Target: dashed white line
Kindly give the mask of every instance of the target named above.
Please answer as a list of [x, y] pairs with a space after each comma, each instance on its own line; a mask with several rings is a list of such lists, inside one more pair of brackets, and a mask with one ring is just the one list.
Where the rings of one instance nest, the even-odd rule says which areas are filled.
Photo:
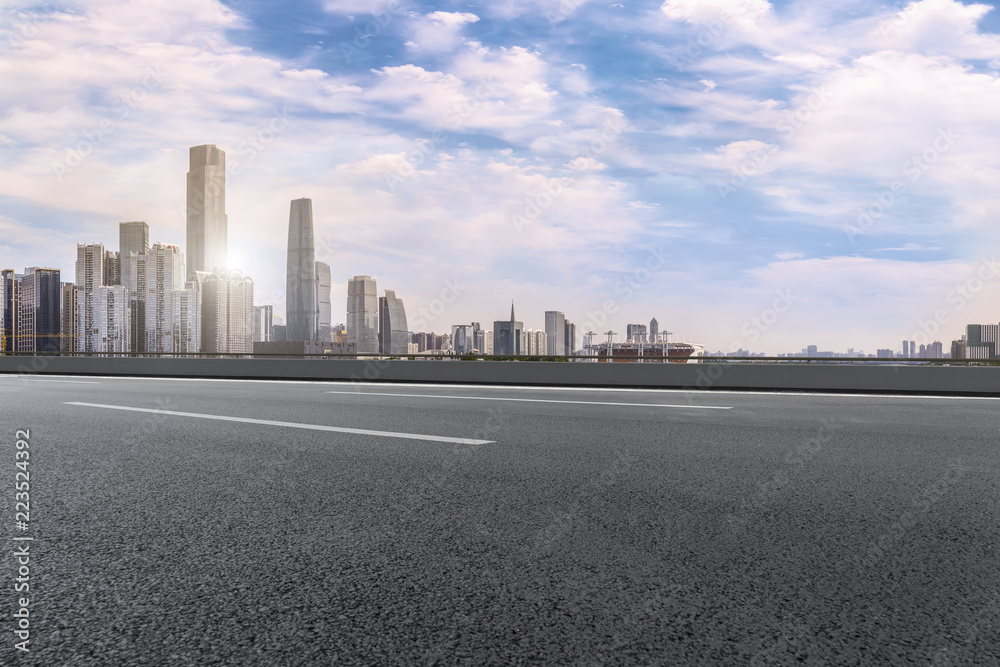
[[312, 424], [307, 424], [248, 418], [172, 411], [111, 405], [95, 404], [79, 402], [66, 402], [65, 405], [148, 413], [184, 417], [262, 425], [360, 435], [365, 435], [447, 443], [473, 445], [493, 444], [494, 441], [419, 434], [358, 429]]
[[472, 400], [502, 401], [521, 402], [590, 405], [615, 406], [696, 409], [719, 410], [729, 410], [734, 408], [726, 406], [711, 406], [647, 403], [626, 403], [614, 402], [580, 401], [499, 397], [488, 397], [418, 394], [409, 394], [382, 392], [363, 392], [327, 391], [323, 393], [332, 394], [367, 396], [383, 396]]

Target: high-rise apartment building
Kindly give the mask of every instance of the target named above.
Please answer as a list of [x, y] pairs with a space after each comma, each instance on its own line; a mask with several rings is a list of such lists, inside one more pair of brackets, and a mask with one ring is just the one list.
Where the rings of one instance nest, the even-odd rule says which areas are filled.
[[97, 307], [97, 290], [103, 286], [104, 268], [104, 248], [102, 243], [94, 244], [78, 244], [75, 270], [78, 293], [77, 324], [77, 350], [82, 353], [102, 351], [102, 346]]
[[322, 261], [315, 262], [317, 282], [317, 301], [318, 335], [317, 340], [321, 342], [332, 342], [332, 327], [331, 281], [331, 267]]
[[178, 246], [157, 243], [146, 254], [135, 256], [139, 265], [144, 269], [144, 291], [136, 298], [132, 299], [133, 307], [140, 303], [143, 319], [142, 333], [144, 337], [144, 343], [137, 351], [152, 353], [173, 353], [174, 319], [174, 292], [183, 289], [185, 275], [184, 258]]
[[348, 283], [347, 322], [348, 344], [354, 344], [358, 354], [371, 354], [379, 352], [379, 342], [378, 338], [379, 318], [377, 288], [375, 279], [369, 276], [355, 276]]
[[254, 342], [272, 342], [273, 338], [273, 305], [254, 306]]
[[[119, 250], [117, 254], [119, 279], [110, 283], [106, 277], [104, 285], [122, 285], [129, 288], [130, 332], [129, 350], [135, 352], [147, 352], [146, 314], [145, 309], [148, 290], [153, 285], [147, 285], [147, 272], [145, 259], [149, 251], [149, 228], [147, 223], [143, 221], [119, 222]], [[105, 275], [115, 272], [109, 271], [106, 258]]]
[[103, 285], [117, 285], [122, 284], [121, 275], [121, 271], [120, 252], [111, 251], [105, 250], [104, 259]]
[[186, 243], [188, 280], [194, 279], [196, 272], [212, 273], [215, 269], [228, 266], [228, 220], [226, 212], [225, 190], [226, 154], [214, 145], [203, 145], [190, 148], [189, 159], [189, 171], [187, 175], [187, 228]]
[[533, 356], [543, 356], [549, 354], [548, 349], [548, 344], [549, 334], [547, 330], [543, 331], [528, 330], [525, 332], [526, 344], [524, 348], [527, 354]]
[[172, 294], [172, 350], [174, 354], [198, 354], [201, 350], [201, 295], [197, 281], [189, 281], [184, 289], [174, 290]]
[[317, 342], [318, 329], [318, 305], [314, 231], [311, 199], [305, 198], [291, 201], [288, 230], [286, 277], [286, 336], [289, 341]]
[[404, 306], [402, 300], [396, 297], [394, 291], [385, 290], [385, 296], [379, 298], [379, 329], [378, 334], [379, 352], [383, 354], [402, 355], [407, 353], [410, 340]]
[[128, 289], [124, 286], [100, 286], [96, 288], [93, 300], [94, 316], [93, 320], [96, 326], [93, 334], [86, 337], [92, 340], [95, 347], [93, 351], [105, 353], [124, 353], [129, 352], [130, 330], [131, 323], [129, 297]]
[[218, 268], [211, 273], [199, 272], [195, 275], [201, 301], [201, 343], [203, 352], [218, 354], [248, 354], [253, 352], [253, 281], [239, 271]]
[[74, 354], [77, 350], [77, 316], [79, 291], [74, 283], [61, 283], [61, 299], [60, 310], [61, 320], [60, 331], [61, 335], [60, 352], [64, 354]]
[[545, 316], [546, 348], [549, 354], [563, 354], [566, 348], [565, 331], [565, 313], [558, 311], [546, 311]]

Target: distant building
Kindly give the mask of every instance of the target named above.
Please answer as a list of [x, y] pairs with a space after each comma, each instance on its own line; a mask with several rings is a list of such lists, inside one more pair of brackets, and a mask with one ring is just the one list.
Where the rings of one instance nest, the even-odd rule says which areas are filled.
[[549, 354], [547, 345], [549, 336], [548, 331], [539, 331], [529, 330], [525, 332], [526, 344], [524, 348], [527, 354], [533, 356], [544, 356]]
[[195, 280], [197, 272], [212, 273], [215, 269], [228, 266], [228, 218], [226, 212], [225, 184], [226, 176], [226, 154], [214, 145], [203, 145], [189, 148], [189, 171], [187, 175], [187, 225], [186, 232], [187, 280]]
[[271, 342], [273, 337], [273, 305], [254, 306], [254, 342]]
[[653, 318], [650, 322], [649, 327], [649, 339], [651, 343], [659, 343], [659, 325], [657, 319]]
[[953, 340], [951, 344], [951, 359], [962, 359], [966, 358], [965, 350], [966, 348], [966, 344], [965, 340]]
[[273, 337], [272, 342], [287, 342], [286, 327], [283, 325], [274, 324], [272, 330]]
[[493, 329], [493, 354], [500, 356], [519, 356], [523, 354], [522, 341], [523, 323], [515, 320], [514, 307], [512, 303], [510, 320], [495, 321]]
[[77, 318], [77, 351], [83, 353], [103, 351], [97, 306], [97, 290], [103, 286], [105, 250], [102, 243], [94, 244], [78, 244], [75, 270], [78, 293]]
[[[133, 255], [133, 260], [145, 272], [144, 289], [139, 295], [131, 298], [133, 309], [138, 309], [142, 317], [141, 333], [144, 339], [141, 345], [133, 351], [153, 353], [174, 353], [174, 341], [175, 307], [174, 292], [184, 289], [185, 275], [184, 258], [178, 246], [157, 243], [143, 255]], [[134, 338], [138, 339], [138, 333]]]
[[966, 326], [966, 341], [965, 358], [972, 359], [991, 359], [997, 357], [997, 343], [1000, 338], [1000, 325], [987, 325], [971, 324]]
[[627, 327], [627, 342], [636, 343], [647, 343], [647, 329], [646, 325], [640, 324], [629, 324]]
[[903, 358], [909, 358], [911, 354], [909, 347], [909, 340], [902, 340], [902, 354]]
[[286, 277], [286, 335], [290, 341], [301, 341], [316, 342], [319, 334], [318, 320], [319, 300], [317, 292], [318, 286], [316, 271], [314, 231], [311, 199], [305, 198], [291, 201], [289, 217]]
[[93, 299], [95, 332], [87, 338], [93, 339], [95, 348], [93, 352], [106, 353], [126, 353], [130, 351], [129, 346], [131, 331], [131, 322], [128, 290], [125, 286], [118, 285], [114, 286], [98, 286]]
[[112, 286], [121, 284], [121, 277], [120, 252], [105, 250], [104, 257], [103, 284]]
[[172, 301], [172, 316], [171, 323], [172, 329], [171, 344], [173, 354], [195, 354], [201, 352], [201, 293], [198, 287], [197, 281], [189, 281], [183, 289], [173, 291], [171, 295]]
[[878, 349], [876, 355], [877, 358], [885, 358], [889, 359], [893, 358], [893, 351], [890, 349]]
[[196, 279], [201, 301], [201, 343], [203, 352], [219, 354], [247, 354], [253, 352], [253, 281], [239, 271], [218, 268], [211, 273], [197, 272]]
[[378, 332], [379, 324], [379, 305], [377, 293], [376, 280], [368, 276], [356, 276], [348, 282], [347, 318], [347, 328], [348, 342], [353, 343], [359, 354], [377, 354], [379, 350]]
[[576, 325], [573, 323], [567, 320], [565, 324], [565, 336], [566, 346], [562, 354], [569, 355], [573, 355], [576, 353], [577, 333]]
[[322, 342], [332, 342], [332, 332], [331, 328], [332, 318], [331, 287], [331, 270], [330, 265], [320, 261], [315, 262], [317, 280], [318, 330], [317, 341]]
[[560, 311], [545, 311], [545, 318], [546, 348], [551, 354], [564, 354], [567, 346], [566, 335], [566, 321], [564, 313]]
[[385, 295], [379, 299], [379, 352], [383, 354], [390, 354], [395, 355], [406, 354], [408, 350], [409, 336], [405, 311], [402, 300], [396, 297], [394, 291], [386, 290]]
[[483, 348], [476, 342], [482, 339], [482, 332], [479, 323], [474, 322], [468, 325], [452, 325], [452, 350], [457, 354], [467, 354], [476, 351], [481, 352]]
[[11, 270], [3, 270], [0, 281], [3, 285], [3, 350], [9, 352], [58, 352], [60, 348], [60, 273], [58, 269], [32, 267], [26, 269], [24, 275], [17, 275]]
[[60, 317], [61, 321], [60, 328], [60, 352], [64, 354], [74, 354], [77, 350], [77, 317], [79, 289], [72, 283], [62, 283], [61, 292]]

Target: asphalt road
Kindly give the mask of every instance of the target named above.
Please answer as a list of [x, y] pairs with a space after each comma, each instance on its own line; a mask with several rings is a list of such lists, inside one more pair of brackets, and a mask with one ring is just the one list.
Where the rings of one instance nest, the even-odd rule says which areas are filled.
[[[1000, 665], [1000, 401], [971, 399], [174, 380], [0, 376], [0, 485], [5, 503], [0, 664], [78, 665], [827, 664]], [[13, 552], [30, 544], [30, 654], [15, 650], [18, 563]], [[17, 429], [30, 430], [30, 521], [25, 531], [14, 524]]]

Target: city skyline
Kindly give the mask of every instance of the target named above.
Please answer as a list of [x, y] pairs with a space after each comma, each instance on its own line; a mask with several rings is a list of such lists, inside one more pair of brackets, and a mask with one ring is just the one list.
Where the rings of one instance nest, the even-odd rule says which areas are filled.
[[[187, 241], [189, 198], [179, 174], [193, 169], [188, 147], [212, 143], [228, 155], [229, 265], [253, 274], [258, 302], [275, 304], [274, 315], [284, 315], [285, 263], [272, 250], [284, 243], [287, 202], [307, 194], [315, 204], [316, 259], [332, 266], [332, 293], [345, 294], [350, 275], [370, 275], [389, 286], [408, 285], [404, 299], [411, 317], [441, 300], [448, 308], [421, 330], [448, 332], [452, 324], [498, 318], [513, 297], [531, 329], [543, 327], [538, 315], [557, 307], [585, 331], [618, 331], [654, 316], [674, 337], [726, 351], [737, 347], [776, 354], [814, 343], [823, 349], [879, 349], [936, 327], [943, 343], [961, 336], [967, 323], [1000, 321], [996, 179], [1000, 174], [996, 79], [1000, 64], [996, 5], [933, 0], [827, 7], [801, 2], [667, 0], [628, 7], [524, 2], [485, 6], [369, 5], [328, 0], [322, 8], [296, 4], [295, 21], [279, 20], [287, 10], [249, 4], [191, 3], [186, 17], [152, 4], [142, 16], [100, 0], [42, 12], [25, 3], [0, 25], [11, 66], [0, 81], [20, 94], [4, 101], [0, 137], [6, 154], [0, 186], [0, 266], [19, 270], [26, 265], [59, 267], [70, 276], [76, 242], [110, 238], [107, 226], [126, 220], [147, 220], [154, 241], [183, 247], [189, 273], [195, 265]], [[92, 23], [118, 28], [91, 33]]]

